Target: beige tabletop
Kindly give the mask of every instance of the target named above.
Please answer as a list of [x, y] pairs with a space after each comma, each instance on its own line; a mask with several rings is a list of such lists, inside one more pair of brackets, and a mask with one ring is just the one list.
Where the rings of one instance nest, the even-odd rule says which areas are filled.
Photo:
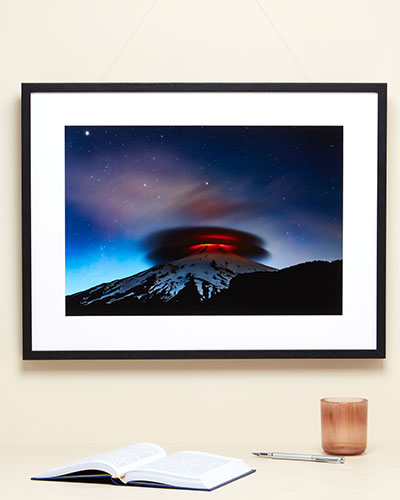
[[[26, 445], [1, 445], [0, 450], [1, 490], [3, 499], [49, 500], [72, 498], [76, 500], [107, 499], [114, 500], [131, 498], [138, 499], [148, 499], [197, 498], [201, 496], [233, 500], [238, 499], [242, 500], [267, 498], [276, 499], [373, 499], [398, 500], [400, 488], [400, 460], [397, 445], [371, 445], [364, 456], [346, 458], [345, 464], [340, 465], [261, 459], [251, 456], [254, 446], [232, 445], [213, 443], [196, 447], [195, 449], [244, 459], [249, 466], [257, 469], [256, 473], [229, 484], [211, 492], [114, 486], [97, 484], [84, 484], [60, 482], [31, 481], [30, 477], [49, 469], [95, 453], [112, 449], [109, 444], [104, 446], [86, 444], [77, 446], [67, 445], [40, 446]], [[290, 451], [287, 446], [278, 451], [306, 452], [320, 454], [321, 450], [316, 447], [306, 447], [296, 444]], [[168, 453], [193, 448], [174, 443], [160, 443]]]

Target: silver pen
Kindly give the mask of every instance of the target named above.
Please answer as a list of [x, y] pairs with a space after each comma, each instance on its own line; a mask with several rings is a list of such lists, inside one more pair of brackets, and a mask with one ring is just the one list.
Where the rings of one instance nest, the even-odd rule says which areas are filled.
[[338, 463], [343, 464], [345, 460], [344, 457], [331, 456], [325, 455], [317, 455], [301, 454], [287, 453], [265, 452], [252, 452], [252, 454], [260, 457], [264, 457], [268, 458], [288, 460], [307, 461], [329, 463]]

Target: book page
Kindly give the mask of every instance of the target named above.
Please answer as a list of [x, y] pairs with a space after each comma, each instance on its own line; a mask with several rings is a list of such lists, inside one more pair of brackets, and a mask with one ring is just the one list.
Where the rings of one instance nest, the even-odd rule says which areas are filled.
[[227, 464], [233, 460], [230, 458], [199, 452], [179, 452], [158, 460], [146, 466], [142, 466], [135, 468], [136, 471], [144, 469], [157, 472], [174, 474], [181, 476], [197, 477], [207, 473]]
[[166, 455], [164, 451], [160, 446], [150, 443], [142, 443], [128, 446], [93, 456], [89, 458], [80, 461], [77, 463], [83, 463], [87, 462], [94, 463], [104, 463], [110, 465], [114, 468], [118, 475], [122, 474], [127, 471], [138, 466], [144, 465]]
[[166, 456], [165, 452], [160, 446], [150, 443], [142, 443], [121, 448], [104, 453], [95, 455], [48, 471], [38, 477], [53, 477], [60, 475], [91, 469], [95, 469], [109, 473], [114, 476], [121, 476], [127, 471]]
[[252, 472], [246, 464], [240, 459], [221, 456], [200, 452], [187, 451], [189, 452], [179, 452], [136, 468], [131, 471], [127, 472], [123, 480], [126, 484], [133, 484], [143, 482], [147, 482], [162, 483], [171, 486], [210, 490], [224, 483], [248, 474]]

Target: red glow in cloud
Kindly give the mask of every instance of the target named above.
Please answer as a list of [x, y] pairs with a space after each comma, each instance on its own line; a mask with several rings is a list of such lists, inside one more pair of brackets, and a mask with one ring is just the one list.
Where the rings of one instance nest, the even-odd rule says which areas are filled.
[[238, 238], [229, 234], [228, 234], [209, 233], [211, 234], [199, 234], [196, 239], [201, 239], [205, 241], [212, 241], [210, 242], [219, 241], [217, 242], [224, 241], [234, 241], [238, 239]]
[[236, 248], [234, 245], [230, 245], [219, 243], [202, 243], [188, 247], [188, 252], [195, 252], [201, 249], [206, 249], [210, 251], [216, 250], [214, 251], [222, 250], [222, 251], [235, 253]]
[[263, 242], [260, 238], [252, 234], [245, 232], [226, 228], [216, 227], [186, 227], [162, 231], [155, 233], [148, 238], [145, 244], [149, 250], [148, 258], [153, 262], [159, 264], [173, 261], [187, 256], [200, 251], [221, 251], [227, 253], [232, 253], [254, 259], [264, 257], [269, 253], [262, 247]]

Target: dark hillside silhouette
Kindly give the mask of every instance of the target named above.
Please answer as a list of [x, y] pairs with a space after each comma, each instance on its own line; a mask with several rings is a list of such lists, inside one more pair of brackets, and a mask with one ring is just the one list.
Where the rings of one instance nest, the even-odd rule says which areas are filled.
[[116, 300], [109, 303], [105, 300], [95, 300], [88, 304], [80, 303], [88, 294], [88, 290], [66, 297], [66, 315], [177, 315], [250, 315], [342, 315], [342, 260], [333, 262], [319, 261], [309, 262], [274, 272], [257, 272], [238, 275], [231, 280], [228, 288], [206, 300], [201, 300], [192, 276], [188, 276], [187, 285], [169, 301], [162, 301], [158, 295], [142, 301], [136, 297], [151, 285], [150, 279], [135, 290], [135, 294], [122, 295]]

